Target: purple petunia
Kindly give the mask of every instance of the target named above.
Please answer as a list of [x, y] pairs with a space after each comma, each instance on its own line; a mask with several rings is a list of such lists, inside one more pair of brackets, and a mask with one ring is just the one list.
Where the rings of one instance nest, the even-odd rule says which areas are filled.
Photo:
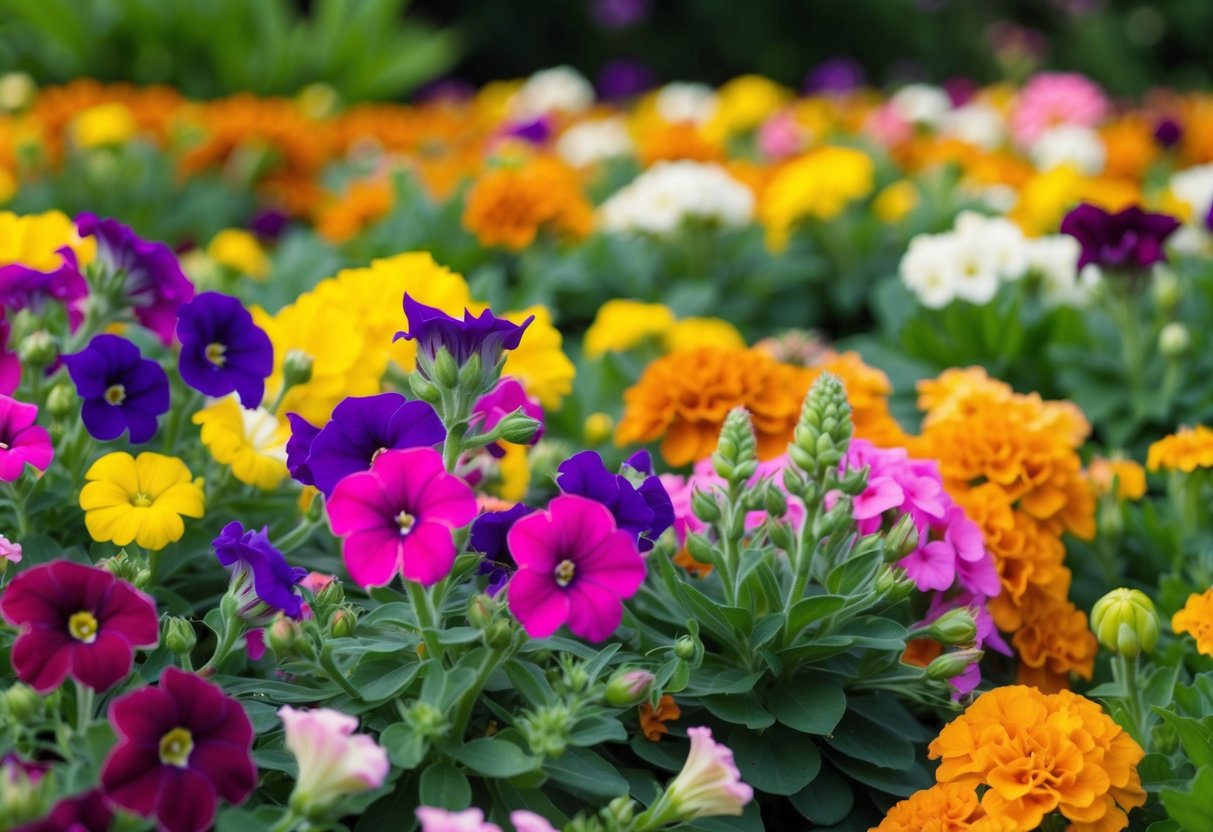
[[440, 350], [446, 349], [458, 367], [462, 367], [475, 355], [479, 356], [486, 379], [492, 379], [505, 351], [517, 348], [526, 329], [535, 318], [529, 316], [521, 325], [495, 316], [487, 309], [476, 317], [467, 309], [462, 320], [449, 316], [440, 309], [422, 304], [405, 293], [403, 304], [409, 327], [407, 332], [397, 332], [393, 340], [406, 339], [417, 343], [417, 369], [426, 380], [434, 380], [433, 366]]
[[[471, 424], [484, 434], [490, 432], [509, 414], [519, 410], [539, 422], [540, 426], [527, 444], [534, 445], [542, 438], [544, 431], [543, 425], [544, 411], [539, 402], [529, 396], [521, 383], [509, 376], [500, 380], [493, 389], [480, 398], [472, 409]], [[505, 450], [499, 441], [488, 446], [487, 450], [495, 457], [500, 458], [505, 455]]]
[[159, 416], [169, 410], [170, 403], [168, 378], [158, 363], [142, 357], [137, 345], [116, 335], [102, 334], [93, 337], [88, 346], [78, 353], [62, 356], [80, 396], [84, 399], [82, 418], [90, 435], [99, 440], [106, 441], [115, 439], [128, 429], [130, 441], [135, 445], [151, 440], [157, 429]]
[[57, 267], [49, 271], [39, 271], [20, 263], [10, 263], [0, 267], [0, 306], [10, 310], [31, 309], [38, 313], [47, 302], [60, 302], [67, 311], [70, 326], [73, 332], [84, 318], [78, 302], [89, 295], [89, 286], [81, 272], [75, 252], [66, 245], [57, 251], [61, 259]]
[[342, 479], [351, 474], [368, 470], [377, 456], [387, 450], [436, 446], [445, 440], [446, 430], [432, 406], [423, 401], [410, 401], [400, 394], [390, 392], [372, 396], [346, 398], [334, 409], [331, 420], [319, 430], [295, 414], [289, 414], [293, 437], [287, 446], [288, 468], [297, 479], [300, 471], [327, 497]]
[[810, 70], [804, 81], [803, 90], [806, 94], [816, 94], [837, 95], [850, 93], [865, 83], [865, 75], [862, 65], [851, 57], [834, 57], [824, 61]]
[[246, 800], [257, 784], [257, 770], [250, 754], [255, 733], [242, 704], [224, 694], [221, 688], [195, 675], [169, 666], [161, 675], [159, 685], [140, 688], [112, 701], [108, 718], [120, 739], [103, 764], [100, 787], [110, 802], [144, 817], [154, 817], [165, 832], [201, 832], [212, 827], [219, 798], [236, 805]]
[[179, 368], [182, 379], [193, 388], [208, 396], [222, 397], [236, 391], [244, 408], [256, 408], [264, 397], [265, 378], [273, 372], [273, 345], [264, 331], [255, 325], [251, 315], [238, 298], [214, 292], [204, 292], [180, 307], [176, 331], [181, 344]]
[[112, 278], [121, 274], [124, 281], [125, 295], [140, 323], [158, 336], [164, 344], [171, 344], [179, 305], [194, 298], [194, 286], [184, 274], [174, 252], [165, 243], [143, 240], [129, 227], [112, 219], [102, 219], [90, 213], [82, 213], [75, 220], [80, 236], [95, 237], [97, 241], [97, 261]]
[[292, 619], [302, 618], [302, 597], [295, 587], [309, 574], [305, 568], [289, 566], [282, 553], [271, 544], [266, 529], [245, 531], [241, 523], [234, 521], [225, 526], [219, 536], [212, 541], [214, 552], [221, 563], [231, 569], [231, 589], [238, 602], [237, 615], [243, 620], [255, 626], [264, 626], [280, 611]]
[[1167, 238], [1180, 227], [1179, 221], [1169, 215], [1144, 212], [1136, 205], [1113, 215], [1097, 206], [1084, 203], [1070, 211], [1063, 220], [1060, 227], [1061, 232], [1077, 239], [1081, 246], [1078, 269], [1093, 264], [1105, 269], [1145, 269], [1159, 262], [1165, 262], [1166, 256], [1163, 245]]
[[597, 451], [583, 451], [567, 459], [558, 466], [557, 485], [566, 494], [579, 495], [599, 502], [608, 508], [614, 517], [617, 528], [630, 534], [642, 552], [652, 549], [655, 541], [674, 521], [674, 512], [671, 500], [659, 478], [651, 475], [651, 461], [646, 452], [637, 453], [625, 465], [625, 470], [632, 468], [645, 477], [638, 488], [626, 475], [610, 473]]
[[519, 503], [510, 508], [502, 511], [483, 513], [473, 521], [469, 541], [470, 548], [484, 556], [477, 573], [490, 576], [486, 590], [489, 595], [495, 595], [503, 588], [516, 567], [508, 547], [508, 534], [516, 521], [534, 512], [535, 508]]

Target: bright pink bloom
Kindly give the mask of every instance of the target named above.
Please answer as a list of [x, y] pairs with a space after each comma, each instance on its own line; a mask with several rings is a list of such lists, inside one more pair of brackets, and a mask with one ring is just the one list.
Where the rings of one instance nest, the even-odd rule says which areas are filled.
[[875, 110], [869, 115], [862, 128], [863, 133], [885, 148], [894, 147], [912, 138], [914, 129], [912, 124], [903, 117], [896, 107], [890, 103], [886, 103]]
[[449, 573], [457, 555], [451, 532], [470, 523], [477, 514], [476, 498], [467, 483], [446, 471], [440, 455], [429, 447], [385, 451], [375, 459], [369, 471], [349, 475], [338, 483], [326, 505], [333, 533], [344, 538], [343, 551], [345, 564], [353, 581], [363, 587], [387, 585], [399, 572], [404, 578], [430, 587]]
[[800, 152], [805, 144], [805, 136], [797, 124], [794, 113], [790, 110], [783, 110], [768, 118], [761, 126], [758, 133], [759, 147], [764, 157], [773, 160], [780, 160], [788, 158]]
[[19, 679], [43, 694], [57, 688], [67, 676], [98, 692], [104, 692], [127, 677], [133, 667], [134, 647], [150, 647], [159, 641], [159, 624], [154, 602], [148, 596], [104, 570], [62, 559], [28, 569], [17, 575], [0, 596], [0, 614], [7, 623], [22, 630], [12, 648], [11, 661]]
[[5, 560], [11, 563], [18, 563], [22, 560], [23, 550], [20, 544], [9, 541], [4, 535], [0, 535], [0, 560]]
[[508, 585], [509, 608], [532, 638], [547, 638], [566, 623], [574, 634], [592, 641], [602, 641], [614, 632], [622, 621], [623, 601], [631, 597], [645, 580], [646, 566], [630, 534], [617, 529], [612, 513], [603, 504], [574, 494], [554, 498], [546, 511], [532, 513], [516, 521], [508, 533], [508, 547], [519, 568]]
[[19, 402], [6, 395], [0, 395], [0, 480], [13, 483], [24, 474], [26, 462], [44, 472], [54, 456], [49, 433], [46, 429], [34, 424], [39, 411], [36, 405]]
[[416, 815], [421, 825], [421, 832], [503, 832], [498, 825], [486, 822], [483, 811], [477, 808], [470, 808], [464, 811], [454, 812], [438, 808], [422, 806], [417, 808]]
[[1020, 91], [1010, 121], [1011, 134], [1021, 145], [1029, 145], [1050, 128], [1061, 125], [1074, 125], [1094, 127], [1107, 117], [1110, 111], [1110, 104], [1100, 87], [1082, 75], [1074, 73], [1042, 73], [1034, 76]]
[[510, 819], [516, 832], [558, 832], [543, 816], [523, 810], [511, 812]]
[[662, 799], [672, 804], [681, 820], [688, 821], [699, 818], [726, 815], [739, 816], [753, 797], [753, 788], [741, 781], [731, 749], [713, 740], [710, 727], [692, 727], [687, 730], [692, 746], [682, 770], [669, 785]]
[[390, 768], [386, 752], [370, 736], [353, 733], [359, 724], [357, 718], [332, 709], [298, 710], [284, 705], [278, 712], [285, 726], [285, 745], [296, 757], [299, 770], [292, 801], [311, 808], [327, 807], [343, 796], [374, 789], [382, 785]]

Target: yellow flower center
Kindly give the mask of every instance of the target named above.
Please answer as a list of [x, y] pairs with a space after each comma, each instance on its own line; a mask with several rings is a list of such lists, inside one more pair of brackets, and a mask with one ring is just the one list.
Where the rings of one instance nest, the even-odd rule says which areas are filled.
[[401, 537], [407, 535], [413, 528], [416, 522], [416, 518], [402, 510], [395, 518], [400, 530]]
[[226, 348], [225, 344], [215, 343], [211, 343], [205, 349], [205, 357], [209, 362], [218, 367], [223, 367], [226, 360], [225, 356]]
[[120, 384], [115, 384], [108, 387], [104, 393], [104, 397], [107, 403], [114, 406], [122, 405], [126, 397], [125, 387]]
[[159, 746], [159, 754], [162, 763], [180, 768], [186, 768], [194, 746], [191, 733], [187, 729], [180, 727], [176, 727], [168, 732], [161, 738]]
[[145, 492], [139, 491], [134, 494], [131, 499], [132, 505], [142, 508], [146, 508], [151, 506], [153, 502], [152, 498]]
[[98, 623], [94, 615], [87, 611], [80, 611], [70, 616], [68, 623], [68, 629], [71, 636], [78, 641], [88, 644], [95, 642], [98, 630]]
[[385, 447], [379, 447], [373, 454], [371, 458], [372, 465], [376, 459], [383, 453], [387, 450]]
[[568, 586], [571, 582], [575, 574], [575, 565], [571, 560], [565, 559], [558, 564], [554, 572], [557, 584], [562, 587]]

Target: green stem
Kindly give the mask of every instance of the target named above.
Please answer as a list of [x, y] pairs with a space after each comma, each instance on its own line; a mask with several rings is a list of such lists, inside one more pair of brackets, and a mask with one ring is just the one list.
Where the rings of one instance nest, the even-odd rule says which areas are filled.
[[199, 672], [203, 676], [213, 675], [217, 670], [219, 665], [224, 661], [231, 652], [235, 645], [246, 629], [246, 625], [235, 616], [231, 615], [226, 620], [223, 636], [211, 657]]
[[1131, 660], [1123, 655], [1117, 655], [1113, 661], [1114, 675], [1119, 676], [1118, 680], [1125, 691], [1125, 698], [1130, 726], [1127, 726], [1130, 734], [1141, 744], [1145, 747], [1145, 714], [1138, 684], [1138, 658], [1134, 656]]
[[288, 553], [296, 549], [307, 541], [315, 529], [317, 525], [305, 517], [298, 525], [282, 537], [277, 544], [277, 548], [284, 553]]
[[303, 819], [293, 808], [289, 808], [278, 823], [271, 828], [270, 832], [290, 832], [295, 829], [299, 823]]
[[451, 736], [458, 739], [462, 739], [471, 716], [472, 711], [481, 691], [493, 672], [512, 651], [512, 645], [502, 648], [494, 648], [486, 655], [479, 668], [473, 684], [465, 691], [455, 709], [452, 721], [452, 729]]
[[332, 655], [331, 643], [325, 643], [321, 650], [319, 657], [319, 663], [337, 685], [348, 695], [356, 701], [363, 702], [363, 696], [351, 683], [338, 666]]
[[465, 421], [460, 421], [450, 426], [443, 447], [443, 459], [445, 470], [453, 472], [464, 449], [463, 440], [467, 430], [467, 425]]
[[94, 709], [94, 691], [82, 683], [76, 682], [76, 730], [78, 734], [83, 734], [92, 721]]
[[428, 657], [442, 659], [443, 649], [436, 636], [437, 612], [433, 607], [429, 589], [414, 581], [405, 580], [405, 585], [414, 609], [414, 613], [417, 618], [426, 652]]

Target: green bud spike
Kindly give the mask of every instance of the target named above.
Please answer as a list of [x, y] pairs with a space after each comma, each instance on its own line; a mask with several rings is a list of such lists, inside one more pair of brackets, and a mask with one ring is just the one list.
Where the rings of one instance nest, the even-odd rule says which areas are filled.
[[837, 377], [829, 373], [822, 373], [813, 385], [805, 400], [800, 418], [794, 432], [793, 442], [789, 449], [792, 460], [797, 467], [816, 478], [820, 478], [839, 464], [847, 449], [853, 430], [850, 407], [843, 384]]
[[712, 463], [717, 474], [732, 485], [742, 485], [757, 471], [757, 443], [749, 413], [743, 408], [738, 407], [730, 411], [723, 425], [716, 452], [712, 456]]

